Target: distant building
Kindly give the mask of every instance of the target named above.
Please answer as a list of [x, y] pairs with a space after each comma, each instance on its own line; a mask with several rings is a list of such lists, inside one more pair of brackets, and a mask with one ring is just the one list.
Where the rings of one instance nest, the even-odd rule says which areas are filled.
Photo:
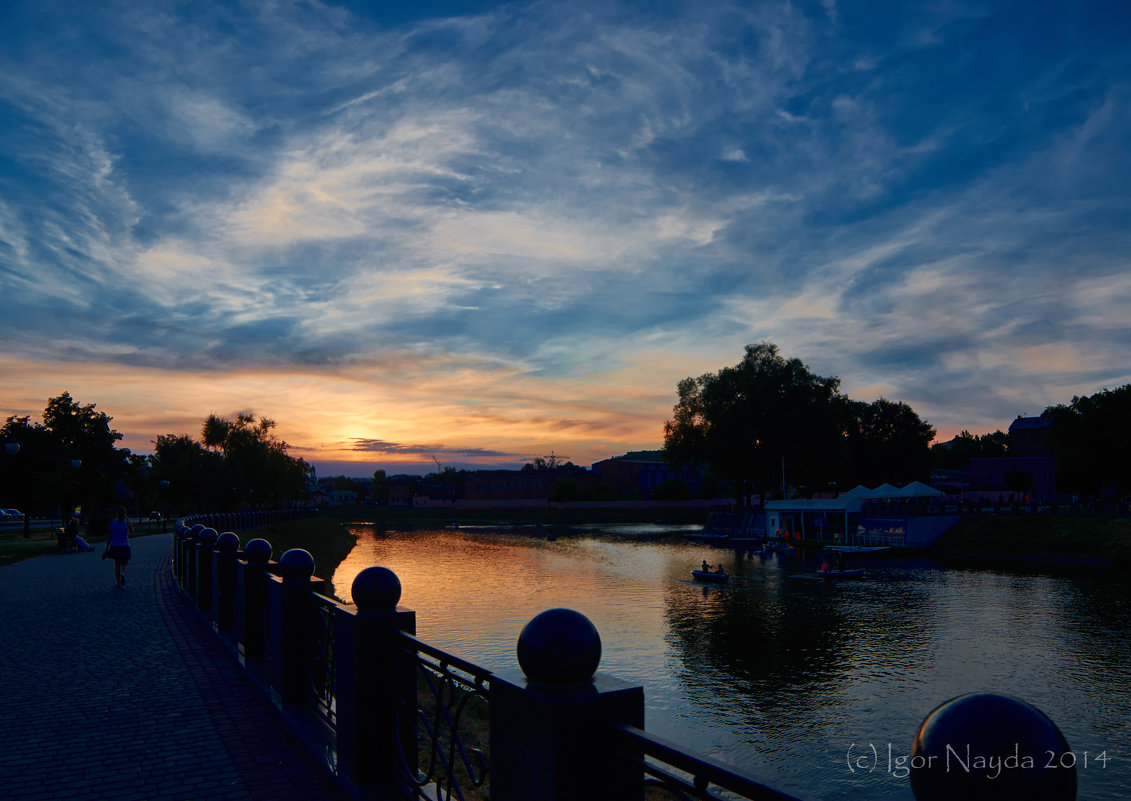
[[1052, 497], [1056, 495], [1056, 465], [1054, 459], [1047, 457], [1010, 457], [999, 458], [976, 458], [970, 460], [971, 484], [970, 490], [984, 497], [991, 497], [1001, 495], [1007, 498], [1016, 490], [1009, 489], [1007, 476], [1011, 473], [1022, 473], [1030, 475], [1029, 488], [1022, 493], [1041, 499]]
[[416, 488], [423, 482], [420, 476], [398, 475], [389, 478], [389, 484], [388, 505], [405, 507], [412, 506]]
[[1048, 438], [1052, 422], [1050, 418], [1040, 417], [1026, 417], [1018, 416], [1010, 425], [1008, 431], [1008, 453], [1010, 457], [1054, 457], [1053, 447]]
[[465, 500], [474, 502], [505, 501], [548, 502], [554, 483], [563, 478], [585, 479], [585, 468], [571, 467], [561, 467], [550, 470], [488, 470], [476, 471], [464, 480], [463, 495]]
[[388, 505], [404, 507], [452, 506], [461, 496], [460, 487], [435, 481], [429, 481], [425, 477], [416, 475], [396, 475], [388, 478]]
[[960, 494], [970, 488], [973, 479], [971, 473], [967, 470], [959, 470], [940, 468], [933, 468], [930, 472], [928, 484], [951, 495]]
[[687, 485], [693, 497], [698, 494], [703, 477], [698, 470], [684, 466], [671, 466], [664, 460], [662, 450], [631, 451], [623, 455], [600, 461], [592, 465], [593, 476], [612, 489], [617, 496], [628, 498], [649, 498], [657, 487], [669, 481], [680, 481]]

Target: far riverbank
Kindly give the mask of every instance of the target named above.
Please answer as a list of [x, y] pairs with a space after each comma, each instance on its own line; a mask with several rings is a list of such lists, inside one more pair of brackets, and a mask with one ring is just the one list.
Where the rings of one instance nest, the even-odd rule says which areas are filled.
[[704, 524], [710, 510], [706, 508], [655, 507], [651, 508], [558, 508], [468, 509], [363, 505], [348, 505], [321, 510], [320, 514], [349, 523], [370, 523], [376, 525], [403, 524], [416, 524], [440, 526], [465, 524], [494, 525], [520, 524], [525, 525], [631, 524], [657, 523], [678, 524]]
[[966, 518], [939, 538], [932, 548], [932, 554], [943, 559], [967, 559], [1020, 560], [1064, 564], [1085, 564], [1124, 567], [1131, 566], [1131, 518], [1125, 516], [1004, 514]]

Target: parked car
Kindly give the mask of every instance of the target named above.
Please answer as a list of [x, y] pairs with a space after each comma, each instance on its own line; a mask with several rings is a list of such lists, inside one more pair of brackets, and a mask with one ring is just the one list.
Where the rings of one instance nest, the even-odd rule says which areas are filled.
[[0, 509], [0, 521], [8, 522], [11, 521], [23, 521], [24, 515], [19, 510], [11, 508]]

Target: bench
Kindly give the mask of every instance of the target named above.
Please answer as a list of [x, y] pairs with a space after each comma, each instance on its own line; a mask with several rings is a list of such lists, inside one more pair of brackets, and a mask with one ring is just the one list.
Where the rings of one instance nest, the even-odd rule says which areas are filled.
[[59, 553], [64, 553], [77, 550], [77, 546], [74, 535], [68, 534], [67, 528], [57, 528], [55, 530], [58, 546]]

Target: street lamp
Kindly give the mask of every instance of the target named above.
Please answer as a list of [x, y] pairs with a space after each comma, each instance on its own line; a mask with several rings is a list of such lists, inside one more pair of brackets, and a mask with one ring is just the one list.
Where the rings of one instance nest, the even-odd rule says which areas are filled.
[[[70, 517], [73, 513], [74, 506], [70, 503], [69, 507], [65, 505], [61, 507], [60, 512], [61, 524], [65, 527]], [[82, 463], [81, 459], [77, 458], [71, 458], [68, 463], [72, 470], [76, 471], [81, 467]], [[74, 499], [65, 497], [70, 494], [69, 489], [70, 482], [69, 479], [64, 479], [64, 503]]]
[[[7, 455], [14, 457], [20, 452], [20, 443], [14, 440], [10, 440], [4, 444], [4, 449]], [[25, 511], [23, 515], [23, 534], [25, 538], [30, 538], [30, 511]], [[26, 502], [27, 498], [22, 499]]]
[[162, 479], [157, 483], [161, 490], [161, 494], [163, 502], [164, 510], [162, 517], [162, 533], [167, 532], [167, 528], [169, 511], [168, 488], [170, 484], [168, 480]]

